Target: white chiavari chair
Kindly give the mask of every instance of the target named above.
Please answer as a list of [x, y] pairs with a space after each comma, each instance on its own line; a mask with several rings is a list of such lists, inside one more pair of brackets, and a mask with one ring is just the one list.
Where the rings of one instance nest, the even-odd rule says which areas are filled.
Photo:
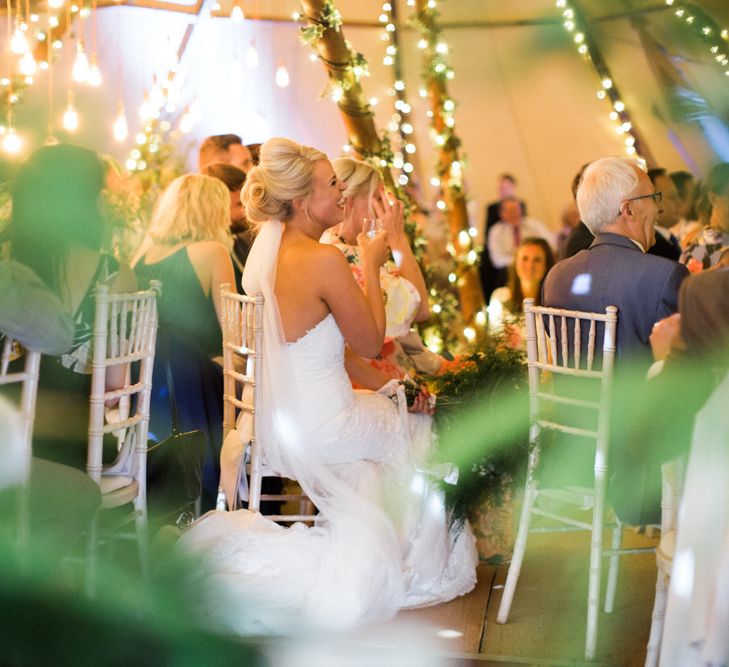
[[255, 427], [256, 413], [260, 411], [257, 388], [261, 386], [263, 349], [263, 313], [264, 297], [260, 292], [251, 297], [231, 292], [228, 283], [221, 286], [221, 301], [223, 316], [224, 402], [223, 422], [224, 442], [235, 428], [242, 441], [242, 449], [234, 455], [238, 462], [238, 471], [234, 486], [219, 495], [217, 509], [236, 508], [240, 501], [247, 501], [249, 510], [261, 511], [261, 502], [278, 503], [293, 501], [299, 503], [299, 514], [265, 514], [270, 520], [281, 522], [316, 521], [312, 505], [303, 493], [262, 493], [261, 486], [264, 477], [281, 477], [265, 464], [265, 444], [258, 440]]
[[[150, 399], [157, 332], [157, 298], [160, 288], [159, 281], [152, 281], [150, 290], [115, 295], [104, 285], [97, 286], [93, 341], [92, 374], [88, 433], [87, 474], [99, 485], [102, 497], [101, 511], [133, 503], [133, 516], [142, 574], [146, 575], [148, 566], [147, 549], [146, 463]], [[92, 596], [95, 590], [98, 522], [97, 514], [90, 529], [87, 554], [87, 592]], [[102, 464], [104, 434], [113, 434], [120, 445], [116, 461], [109, 465]], [[114, 382], [117, 386], [107, 389], [107, 373], [112, 366], [122, 382]], [[115, 416], [111, 423], [106, 419], [107, 407], [115, 402], [117, 409], [107, 411]]]
[[[605, 555], [610, 557], [605, 605], [605, 612], [613, 612], [620, 555], [653, 551], [649, 548], [621, 549], [623, 524], [617, 518], [610, 524], [606, 521], [611, 402], [617, 321], [617, 307], [608, 306], [605, 313], [590, 313], [535, 306], [533, 299], [525, 299], [530, 400], [530, 451], [524, 501], [513, 555], [497, 616], [497, 623], [507, 623], [526, 548], [529, 532], [586, 531], [591, 532], [585, 652], [586, 659], [591, 660], [595, 655], [599, 615], [602, 559]], [[539, 463], [544, 437], [550, 433], [558, 437], [549, 444], [557, 448], [570, 437], [578, 437], [586, 447], [592, 447], [590, 456], [594, 461], [592, 486], [566, 486], [559, 488], [541, 488], [539, 482]], [[555, 525], [531, 528], [532, 515], [542, 517]], [[613, 529], [610, 549], [603, 548], [603, 533], [608, 526]], [[569, 506], [590, 513], [590, 520], [584, 520], [580, 514], [568, 510]], [[601, 353], [596, 344], [601, 336], [603, 341]]]

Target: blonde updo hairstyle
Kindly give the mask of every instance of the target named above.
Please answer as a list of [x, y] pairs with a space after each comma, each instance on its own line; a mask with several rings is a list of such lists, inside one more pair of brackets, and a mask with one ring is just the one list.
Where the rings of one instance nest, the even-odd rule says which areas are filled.
[[272, 138], [261, 145], [259, 164], [248, 173], [241, 195], [248, 221], [255, 224], [261, 224], [271, 219], [284, 220], [289, 219], [293, 214], [293, 200], [305, 197], [312, 192], [314, 167], [317, 161], [329, 159], [320, 151], [286, 138]]
[[227, 246], [231, 245], [230, 226], [230, 201], [228, 189], [220, 180], [200, 174], [186, 174], [175, 179], [165, 190], [157, 202], [147, 235], [155, 242], [169, 245], [173, 245], [182, 241], [218, 241]]
[[344, 156], [333, 161], [332, 165], [338, 178], [348, 186], [343, 194], [346, 198], [362, 196], [366, 197], [369, 215], [373, 217], [372, 199], [377, 191], [383, 184], [382, 174], [373, 166], [366, 162]]

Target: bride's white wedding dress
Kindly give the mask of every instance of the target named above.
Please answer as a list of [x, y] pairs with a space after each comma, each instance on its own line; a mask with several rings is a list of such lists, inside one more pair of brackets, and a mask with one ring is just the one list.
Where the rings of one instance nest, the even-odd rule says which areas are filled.
[[282, 224], [276, 221], [264, 224], [247, 263], [244, 284], [248, 293], [261, 289], [265, 296], [264, 337], [264, 408], [257, 417], [257, 435], [265, 445], [267, 463], [286, 476], [297, 479], [317, 507], [323, 520], [313, 527], [298, 524], [286, 529], [248, 510], [207, 513], [180, 539], [180, 547], [187, 552], [202, 555], [214, 586], [204, 608], [214, 624], [242, 634], [287, 632], [308, 627], [340, 628], [393, 616], [400, 608], [423, 606], [450, 600], [473, 589], [477, 559], [473, 536], [467, 524], [450, 530], [441, 492], [436, 485], [436, 476], [443, 476], [448, 467], [428, 469], [432, 445], [431, 417], [409, 414], [385, 394], [353, 391], [344, 367], [344, 339], [331, 313], [295, 343], [284, 343], [272, 287]]

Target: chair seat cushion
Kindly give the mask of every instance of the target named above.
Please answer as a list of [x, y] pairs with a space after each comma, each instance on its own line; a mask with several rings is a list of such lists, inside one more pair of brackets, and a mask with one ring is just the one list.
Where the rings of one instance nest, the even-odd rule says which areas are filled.
[[102, 495], [106, 495], [113, 492], [130, 485], [134, 482], [134, 478], [129, 476], [119, 475], [102, 475], [99, 485]]

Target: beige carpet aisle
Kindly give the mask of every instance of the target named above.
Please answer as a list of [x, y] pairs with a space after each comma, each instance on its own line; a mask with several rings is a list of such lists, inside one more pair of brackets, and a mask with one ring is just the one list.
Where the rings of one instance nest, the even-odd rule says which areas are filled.
[[[495, 621], [508, 566], [480, 565], [477, 588], [467, 596], [437, 607], [400, 613], [395, 622], [419, 623], [424, 637], [435, 643], [446, 659], [451, 658], [454, 665], [583, 665], [586, 610], [589, 534], [554, 534], [532, 535], [507, 625], [498, 625]], [[652, 553], [622, 557], [614, 614], [600, 613], [598, 649], [595, 664], [619, 667], [643, 666], [655, 588], [655, 558]], [[627, 530], [625, 534], [625, 546], [637, 547], [654, 546], [657, 541]]]

